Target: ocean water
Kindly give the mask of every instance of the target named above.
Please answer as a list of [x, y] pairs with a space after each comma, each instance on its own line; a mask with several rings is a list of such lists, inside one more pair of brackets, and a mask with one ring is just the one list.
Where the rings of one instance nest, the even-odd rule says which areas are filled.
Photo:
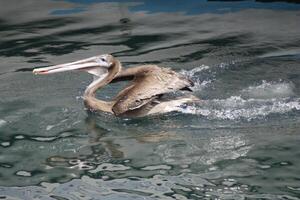
[[[176, 1], [137, 1], [63, 0], [23, 1], [0, 1], [0, 199], [35, 199], [56, 200], [91, 199], [275, 199], [300, 199], [300, 136], [300, 25], [300, 5], [295, 1], [206, 1], [202, 0]], [[201, 99], [201, 103], [184, 107], [178, 112], [140, 118], [118, 118], [105, 113], [96, 114], [86, 113], [82, 99], [83, 92], [93, 78], [83, 72], [69, 72], [44, 76], [34, 76], [31, 69], [69, 62], [109, 52], [120, 60], [124, 68], [145, 64], [155, 64], [178, 71], [194, 81], [193, 94]], [[113, 83], [97, 93], [99, 98], [110, 99], [127, 83]]]

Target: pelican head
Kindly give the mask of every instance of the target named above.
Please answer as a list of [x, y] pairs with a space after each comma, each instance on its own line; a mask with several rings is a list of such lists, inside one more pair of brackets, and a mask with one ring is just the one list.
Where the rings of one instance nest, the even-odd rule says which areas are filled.
[[75, 71], [85, 71], [95, 76], [100, 77], [108, 73], [108, 69], [112, 66], [114, 65], [115, 60], [113, 56], [108, 54], [103, 54], [105, 55], [101, 55], [92, 57], [86, 59], [80, 60], [73, 62], [62, 64], [51, 66], [50, 67], [38, 68], [34, 69], [33, 72], [35, 74], [49, 74], [61, 72], [77, 70]]

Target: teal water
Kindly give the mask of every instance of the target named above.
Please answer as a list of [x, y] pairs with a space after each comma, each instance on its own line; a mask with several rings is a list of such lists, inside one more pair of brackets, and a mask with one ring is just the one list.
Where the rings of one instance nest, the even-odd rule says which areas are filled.
[[[300, 199], [300, 149], [299, 145], [300, 117], [300, 4], [290, 2], [236, 1], [232, 2], [212, 1], [114, 1], [82, 0], [57, 1], [53, 0], [33, 1], [0, 1], [0, 199], [43, 199], [47, 200], [100, 199], [294, 199]], [[135, 119], [119, 118], [106, 114], [89, 114], [85, 111], [81, 97], [91, 78], [88, 74], [73, 72], [43, 76], [34, 76], [31, 72], [33, 68], [68, 62], [110, 52], [119, 59], [125, 67], [148, 63], [170, 67], [195, 81], [194, 94], [202, 99], [202, 104], [183, 108], [181, 112]], [[125, 83], [111, 84], [99, 92], [99, 98], [108, 99], [121, 89]]]

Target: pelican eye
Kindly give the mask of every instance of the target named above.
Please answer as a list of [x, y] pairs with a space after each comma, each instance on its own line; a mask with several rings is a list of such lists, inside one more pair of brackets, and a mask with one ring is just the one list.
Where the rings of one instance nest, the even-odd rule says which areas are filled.
[[105, 62], [107, 61], [103, 58], [99, 59], [104, 62]]

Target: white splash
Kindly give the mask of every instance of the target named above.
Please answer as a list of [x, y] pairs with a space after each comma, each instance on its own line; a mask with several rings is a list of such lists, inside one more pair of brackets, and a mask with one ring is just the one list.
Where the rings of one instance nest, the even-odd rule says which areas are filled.
[[252, 119], [264, 117], [271, 114], [281, 114], [289, 112], [295, 110], [300, 112], [300, 99], [290, 99], [286, 98], [280, 99], [267, 99], [269, 100], [261, 99], [244, 99], [239, 96], [233, 96], [227, 99], [223, 99], [203, 100], [201, 103], [194, 106], [187, 106], [186, 108], [182, 108], [181, 111], [182, 113], [193, 114], [204, 116], [210, 119], [225, 119], [232, 120], [241, 119], [252, 120]]
[[196, 67], [190, 70], [182, 70], [180, 73], [190, 78], [191, 78], [197, 73], [210, 69], [210, 67], [206, 65], [202, 65], [197, 67]]
[[[199, 73], [206, 71], [210, 69], [210, 66], [205, 65], [201, 65], [201, 66], [196, 67], [190, 70], [182, 70], [180, 73], [189, 78], [192, 79], [195, 79], [196, 75]], [[195, 80], [194, 81], [194, 85], [192, 89], [194, 91], [200, 91], [212, 82], [212, 80], [202, 80], [202, 81], [198, 78]]]
[[294, 86], [292, 83], [284, 82], [277, 83], [275, 82], [268, 82], [264, 80], [263, 79], [262, 84], [255, 86], [251, 86], [241, 91], [243, 96], [250, 98], [261, 99], [281, 98], [288, 97], [290, 97], [294, 95], [293, 88], [294, 90]]
[[[291, 82], [285, 82], [280, 80], [276, 82], [269, 82], [262, 80], [260, 84], [250, 86], [240, 91], [240, 96], [232, 96], [226, 99], [218, 99], [204, 100], [199, 103], [180, 108], [179, 112], [204, 116], [209, 119], [219, 119], [232, 120], [243, 119], [250, 120], [258, 118], [263, 118], [271, 114], [283, 114], [294, 110], [299, 111], [300, 109], [300, 99], [295, 97], [294, 88], [294, 84]], [[201, 91], [212, 83], [216, 78], [215, 69], [205, 65], [200, 66], [188, 71], [182, 69], [181, 73], [189, 78], [193, 79], [195, 84], [192, 91]], [[231, 62], [229, 63], [222, 63], [216, 68], [223, 70], [236, 62]], [[207, 77], [201, 80], [201, 76]]]

